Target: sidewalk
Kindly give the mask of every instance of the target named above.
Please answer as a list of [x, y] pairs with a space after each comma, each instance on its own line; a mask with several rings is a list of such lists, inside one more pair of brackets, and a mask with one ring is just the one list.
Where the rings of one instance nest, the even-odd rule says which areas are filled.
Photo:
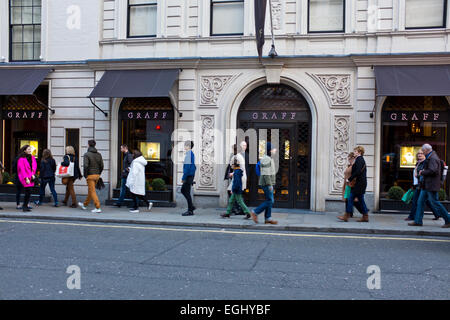
[[382, 234], [391, 235], [417, 235], [450, 237], [450, 229], [439, 228], [444, 224], [443, 220], [433, 221], [431, 215], [424, 215], [424, 227], [409, 227], [404, 219], [407, 215], [399, 214], [370, 214], [370, 223], [359, 223], [355, 221], [361, 216], [357, 214], [348, 223], [340, 222], [336, 217], [341, 213], [333, 212], [315, 212], [304, 210], [273, 209], [273, 218], [278, 221], [279, 225], [265, 225], [263, 214], [259, 215], [259, 222], [256, 226], [252, 220], [244, 220], [242, 216], [233, 216], [229, 219], [220, 218], [220, 214], [226, 210], [221, 208], [200, 209], [196, 210], [195, 216], [182, 217], [183, 208], [153, 208], [150, 213], [142, 207], [140, 213], [130, 213], [126, 207], [119, 208], [107, 206], [102, 207], [103, 212], [99, 214], [90, 213], [91, 207], [87, 211], [66, 207], [55, 208], [49, 204], [34, 208], [32, 212], [25, 213], [15, 209], [15, 203], [1, 203], [4, 210], [0, 211], [1, 220], [11, 218], [56, 220], [113, 223], [140, 224], [174, 226], [205, 227], [235, 229], [317, 232], [328, 233]]

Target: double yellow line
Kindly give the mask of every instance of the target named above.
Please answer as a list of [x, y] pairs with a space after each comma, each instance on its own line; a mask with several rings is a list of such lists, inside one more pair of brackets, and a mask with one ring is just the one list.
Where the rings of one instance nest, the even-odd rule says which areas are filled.
[[209, 233], [233, 234], [244, 235], [261, 235], [287, 237], [310, 238], [329, 238], [352, 239], [383, 240], [413, 241], [428, 242], [437, 242], [450, 243], [450, 239], [419, 238], [405, 237], [378, 236], [336, 235], [312, 234], [280, 232], [246, 231], [236, 231], [221, 229], [223, 230], [198, 229], [176, 228], [164, 227], [134, 226], [122, 225], [100, 224], [77, 223], [59, 222], [46, 222], [34, 221], [10, 220], [0, 219], [0, 223], [34, 224], [47, 225], [69, 226], [78, 227], [104, 228], [119, 229], [149, 230], [160, 231], [190, 232]]

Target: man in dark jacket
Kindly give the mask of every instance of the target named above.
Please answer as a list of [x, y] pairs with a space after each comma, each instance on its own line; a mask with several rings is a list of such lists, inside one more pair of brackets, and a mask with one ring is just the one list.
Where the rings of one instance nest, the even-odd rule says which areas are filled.
[[184, 162], [183, 167], [183, 172], [181, 192], [186, 199], [188, 204], [188, 210], [181, 215], [185, 216], [189, 216], [194, 215], [195, 208], [193, 205], [191, 194], [191, 187], [193, 184], [196, 170], [195, 161], [195, 157], [192, 149], [195, 144], [191, 141], [185, 141], [185, 149], [186, 153]]
[[436, 153], [429, 144], [422, 145], [422, 150], [426, 156], [425, 163], [422, 170], [419, 173], [419, 182], [421, 185], [421, 192], [417, 204], [417, 208], [414, 222], [408, 224], [411, 226], [422, 226], [423, 224], [424, 206], [427, 199], [432, 209], [432, 210], [441, 216], [445, 221], [443, 228], [450, 228], [450, 216], [445, 208], [438, 200], [438, 193], [441, 187], [441, 162]]
[[127, 178], [130, 170], [131, 163], [133, 160], [133, 154], [129, 152], [128, 146], [126, 144], [122, 144], [124, 145], [121, 145], [121, 151], [124, 155], [123, 162], [123, 169], [121, 175], [121, 184], [120, 195], [118, 200], [114, 205], [120, 208], [124, 200], [127, 188], [126, 185]]
[[96, 193], [96, 185], [99, 180], [104, 167], [103, 160], [101, 155], [95, 147], [97, 142], [94, 140], [88, 140], [88, 146], [89, 146], [88, 150], [84, 155], [84, 176], [86, 179], [88, 186], [88, 195], [84, 203], [79, 202], [79, 206], [85, 211], [92, 199], [95, 205], [95, 209], [90, 212], [95, 213], [101, 213], [100, 202]]
[[[367, 186], [367, 170], [365, 161], [363, 157], [365, 151], [363, 146], [358, 146], [354, 149], [354, 153], [356, 157], [355, 161], [352, 167], [352, 171], [350, 176], [347, 182], [350, 183], [356, 178], [356, 184], [351, 188], [351, 192], [349, 197], [346, 203], [346, 212], [344, 216], [337, 217], [341, 220], [347, 221], [353, 212], [353, 206], [356, 206], [358, 210], [363, 215], [361, 219], [357, 220], [359, 222], [369, 222], [368, 213], [369, 211], [365, 203], [364, 196]], [[359, 202], [355, 202], [355, 198], [357, 198]]]

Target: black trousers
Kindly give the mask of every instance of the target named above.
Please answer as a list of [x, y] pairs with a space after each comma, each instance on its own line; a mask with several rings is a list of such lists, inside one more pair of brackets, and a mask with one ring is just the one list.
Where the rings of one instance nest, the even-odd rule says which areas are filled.
[[194, 208], [191, 195], [191, 187], [193, 183], [194, 177], [195, 176], [188, 176], [183, 184], [181, 188], [181, 192], [186, 199], [187, 201], [188, 207], [188, 211], [193, 212], [194, 210]]
[[24, 190], [24, 200], [23, 207], [24, 209], [28, 208], [29, 201], [31, 196], [31, 187], [25, 187], [23, 188]]
[[22, 192], [24, 188], [21, 182], [17, 179], [15, 182], [16, 190], [16, 203], [18, 207], [20, 204], [20, 200]]
[[139, 208], [139, 200], [141, 200], [145, 202], [148, 208], [149, 204], [149, 202], [145, 197], [144, 195], [140, 195], [132, 193], [133, 197], [134, 203], [133, 209], [136, 210]]

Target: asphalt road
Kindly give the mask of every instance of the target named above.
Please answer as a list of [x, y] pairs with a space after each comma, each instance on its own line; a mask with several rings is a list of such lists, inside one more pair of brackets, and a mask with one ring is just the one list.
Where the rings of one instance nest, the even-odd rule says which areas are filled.
[[[450, 299], [450, 239], [412, 238], [330, 234], [280, 233], [192, 228], [155, 227], [147, 226], [10, 220], [0, 219], [0, 299], [226, 299]], [[366, 269], [371, 265], [379, 266], [379, 273], [369, 274]], [[369, 289], [367, 283], [370, 276], [370, 283], [381, 288]], [[70, 285], [81, 288], [68, 289], [68, 277]], [[68, 266], [76, 266], [68, 273]]]

